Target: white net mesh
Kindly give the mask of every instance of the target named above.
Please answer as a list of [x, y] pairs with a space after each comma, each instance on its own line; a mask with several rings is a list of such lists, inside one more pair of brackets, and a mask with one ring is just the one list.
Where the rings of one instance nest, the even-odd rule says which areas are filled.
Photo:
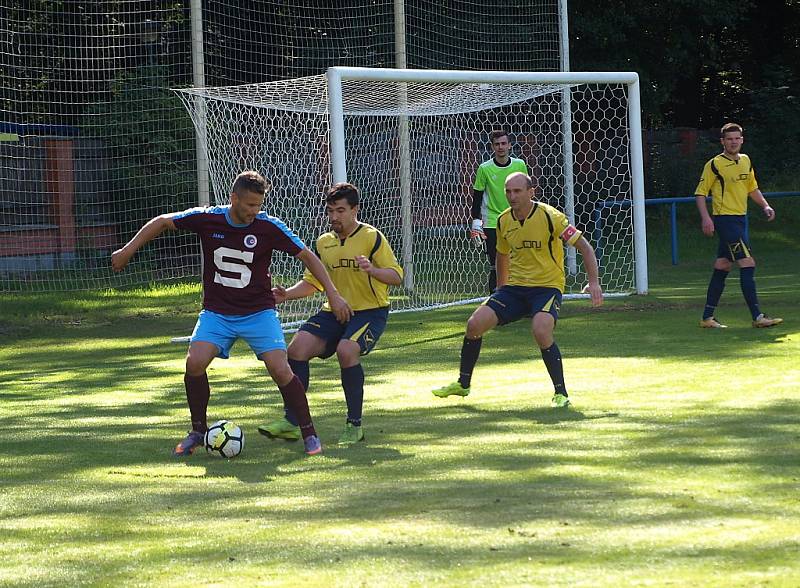
[[[539, 183], [538, 198], [565, 211], [563, 91], [569, 87], [571, 98], [575, 222], [601, 254], [603, 287], [609, 292], [625, 293], [634, 290], [633, 241], [630, 171], [626, 89], [624, 85], [590, 84], [576, 85], [411, 83], [344, 81], [343, 93], [348, 179], [362, 191], [361, 219], [382, 229], [413, 280], [394, 290], [393, 309], [409, 310], [474, 300], [486, 293], [487, 258], [467, 240], [472, 184], [477, 165], [490, 157], [488, 135], [495, 128], [507, 129], [514, 144], [514, 155], [526, 161]], [[313, 76], [297, 80], [244, 86], [185, 90], [179, 91], [197, 126], [207, 135], [210, 172], [217, 203], [226, 202], [232, 181], [242, 169], [256, 169], [270, 179], [275, 187], [267, 200], [266, 211], [284, 219], [309, 245], [327, 228], [322, 197], [330, 182], [329, 122], [325, 76]], [[408, 124], [410, 183], [410, 226], [404, 227], [400, 154], [401, 126]], [[277, 283], [292, 284], [302, 273], [298, 261], [276, 256], [273, 275]], [[283, 311], [285, 320], [299, 319], [320, 302], [295, 301]], [[568, 277], [567, 293], [577, 293], [587, 281], [580, 260]]]
[[[192, 9], [190, 0], [106, 0], [102, 2], [47, 2], [39, 0], [0, 0], [0, 291], [55, 290], [88, 290], [198, 277], [200, 260], [194, 235], [168, 234], [140, 251], [123, 274], [111, 274], [108, 254], [123, 244], [153, 215], [197, 205], [202, 191], [190, 121], [170, 88], [193, 83]], [[446, 6], [424, 0], [342, 0], [336, 3], [320, 0], [254, 0], [247, 2], [204, 0], [199, 14], [204, 45], [193, 49], [204, 58], [205, 85], [246, 84], [321, 74], [332, 65], [396, 67], [398, 61], [395, 44], [396, 7], [403, 5], [406, 65], [421, 68], [493, 69], [498, 67], [522, 71], [558, 70], [560, 61], [557, 0], [454, 0]], [[285, 86], [279, 107], [290, 110], [296, 101], [291, 84]]]
[[[207, 85], [216, 86], [297, 78], [323, 73], [330, 66], [399, 67], [395, 49], [395, 0], [298, 0], [288, 3], [283, 0], [254, 0], [246, 3], [215, 0], [205, 2], [203, 9], [207, 41], [216, 48], [207, 54]], [[558, 0], [450, 0], [446, 3], [427, 0], [406, 0], [402, 3], [405, 19], [406, 67], [423, 69], [555, 71], [560, 70], [559, 13]]]
[[169, 87], [192, 81], [186, 58], [188, 23], [182, 8], [169, 1], [149, 2], [146, 14], [135, 9], [107, 12], [105, 3], [37, 3], [0, 0], [0, 147], [0, 290], [78, 290], [198, 275], [195, 239], [189, 235], [171, 235], [147, 250], [123, 276], [112, 278], [108, 254], [166, 206], [180, 208], [195, 204], [193, 128]]

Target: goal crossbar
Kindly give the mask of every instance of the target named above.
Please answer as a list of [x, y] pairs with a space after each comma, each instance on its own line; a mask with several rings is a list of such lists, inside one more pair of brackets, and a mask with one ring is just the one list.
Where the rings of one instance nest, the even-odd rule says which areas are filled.
[[514, 84], [521, 83], [544, 84], [563, 84], [610, 83], [631, 85], [639, 82], [638, 74], [634, 72], [522, 72], [500, 71], [473, 71], [373, 68], [336, 66], [328, 69], [327, 74], [329, 80], [337, 77], [341, 79], [367, 81], [424, 82], [465, 83], [497, 83]]

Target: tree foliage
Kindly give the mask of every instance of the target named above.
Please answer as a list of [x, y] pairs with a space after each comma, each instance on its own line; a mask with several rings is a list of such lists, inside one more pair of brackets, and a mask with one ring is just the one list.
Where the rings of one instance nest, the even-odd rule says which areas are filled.
[[797, 94], [800, 69], [800, 3], [795, 0], [776, 1], [678, 0], [657, 0], [643, 4], [626, 0], [611, 0], [601, 3], [584, 0], [571, 0], [569, 4], [571, 36], [571, 65], [574, 70], [625, 70], [638, 72], [641, 80], [644, 113], [647, 125], [703, 128], [718, 126], [723, 119], [749, 120], [767, 114], [754, 105], [765, 89], [785, 88], [785, 96]]

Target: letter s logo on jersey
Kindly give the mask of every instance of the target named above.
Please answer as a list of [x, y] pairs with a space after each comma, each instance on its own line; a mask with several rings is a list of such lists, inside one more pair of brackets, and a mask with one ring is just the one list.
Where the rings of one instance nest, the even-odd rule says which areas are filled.
[[238, 263], [230, 260], [238, 260], [248, 263], [252, 263], [254, 257], [254, 253], [249, 251], [240, 251], [225, 247], [220, 247], [214, 251], [214, 263], [218, 269], [229, 273], [238, 275], [238, 277], [223, 276], [219, 272], [215, 272], [214, 278], [214, 282], [227, 287], [238, 288], [244, 288], [248, 286], [251, 280], [252, 273], [249, 267], [242, 263]]

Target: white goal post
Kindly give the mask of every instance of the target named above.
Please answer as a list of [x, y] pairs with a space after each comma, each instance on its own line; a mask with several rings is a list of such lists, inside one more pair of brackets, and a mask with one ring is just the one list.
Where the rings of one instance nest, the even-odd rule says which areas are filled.
[[[540, 86], [563, 85], [562, 91], [569, 95], [571, 86], [590, 84], [624, 84], [628, 90], [628, 113], [631, 186], [630, 198], [633, 211], [633, 230], [635, 245], [635, 281], [637, 294], [646, 294], [648, 289], [647, 277], [646, 234], [644, 211], [644, 187], [641, 120], [638, 74], [631, 72], [517, 72], [491, 71], [404, 70], [383, 68], [333, 67], [327, 70], [329, 100], [332, 170], [333, 182], [347, 181], [346, 151], [343, 97], [344, 82], [348, 80], [368, 82], [398, 82], [402, 98], [399, 103], [401, 112], [408, 97], [405, 85], [409, 83], [464, 84], [504, 84], [508, 85], [531, 84]], [[574, 210], [574, 200], [573, 185], [564, 190], [567, 201], [562, 204], [565, 210]], [[563, 148], [567, 154], [572, 154], [572, 145], [564, 143]], [[567, 180], [572, 180], [573, 171], [564, 169]], [[569, 112], [562, 113], [562, 120], [570, 120]], [[399, 148], [401, 152], [408, 147], [401, 142]], [[409, 191], [401, 186], [401, 192], [406, 195]], [[407, 132], [399, 137], [408, 136]]]
[[[538, 184], [537, 198], [570, 213], [600, 256], [602, 285], [609, 295], [645, 294], [648, 290], [641, 125], [638, 77], [635, 73], [601, 72], [538, 72], [466, 71], [333, 67], [324, 75], [257, 84], [177, 90], [205, 141], [214, 199], [218, 203], [226, 203], [232, 180], [242, 169], [255, 168], [275, 185], [265, 204], [267, 211], [285, 220], [309, 245], [328, 227], [324, 214], [323, 190], [336, 181], [349, 180], [362, 190], [361, 219], [382, 229], [408, 274], [402, 288], [393, 289], [393, 311], [424, 309], [473, 301], [486, 295], [487, 258], [467, 240], [472, 184], [478, 163], [491, 157], [487, 135], [499, 127], [510, 133], [514, 156], [525, 160]], [[272, 273], [278, 283], [291, 284], [302, 275], [299, 263], [276, 255]], [[293, 301], [281, 311], [285, 321], [301, 320], [318, 306], [319, 300]], [[586, 278], [580, 263], [568, 272], [566, 297], [580, 297]], [[564, 154], [572, 154], [572, 166], [565, 165]]]

